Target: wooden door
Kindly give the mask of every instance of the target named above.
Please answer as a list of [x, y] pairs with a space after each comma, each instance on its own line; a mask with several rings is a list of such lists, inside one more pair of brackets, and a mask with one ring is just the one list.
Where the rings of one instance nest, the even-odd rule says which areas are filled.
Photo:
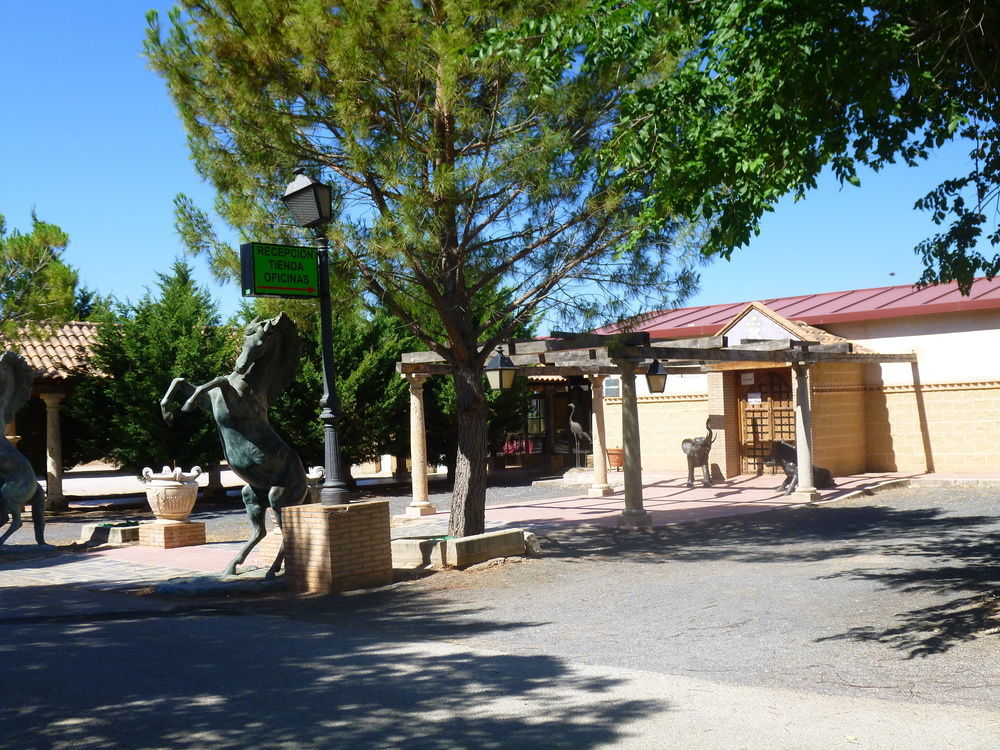
[[763, 370], [737, 373], [740, 379], [739, 392], [740, 439], [741, 443], [740, 460], [742, 474], [782, 473], [780, 467], [765, 467], [762, 461], [771, 453], [772, 443], [776, 440], [785, 440], [795, 444], [795, 418], [790, 369], [777, 370]]

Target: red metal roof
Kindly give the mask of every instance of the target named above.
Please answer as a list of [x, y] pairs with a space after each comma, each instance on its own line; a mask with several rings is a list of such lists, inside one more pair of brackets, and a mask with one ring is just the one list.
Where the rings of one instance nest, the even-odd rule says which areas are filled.
[[[758, 300], [783, 317], [816, 326], [829, 324], [1000, 308], [1000, 277], [993, 280], [975, 279], [968, 296], [962, 296], [954, 283], [918, 289], [911, 285], [883, 287]], [[674, 309], [648, 313], [634, 330], [649, 332], [653, 338], [672, 338], [714, 335], [749, 303], [743, 302]]]

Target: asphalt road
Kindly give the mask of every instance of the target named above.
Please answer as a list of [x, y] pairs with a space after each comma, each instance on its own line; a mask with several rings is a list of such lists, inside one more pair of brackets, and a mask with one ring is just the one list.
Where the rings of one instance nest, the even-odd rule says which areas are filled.
[[309, 598], [272, 597], [197, 601], [85, 591], [57, 585], [15, 586], [16, 570], [0, 576], [5, 679], [0, 683], [0, 746], [5, 747], [458, 747], [993, 748], [1000, 746], [1000, 606], [1000, 495], [997, 491], [909, 489], [825, 505], [680, 525], [644, 533], [580, 530], [546, 534], [542, 557], [403, 581], [379, 590]]

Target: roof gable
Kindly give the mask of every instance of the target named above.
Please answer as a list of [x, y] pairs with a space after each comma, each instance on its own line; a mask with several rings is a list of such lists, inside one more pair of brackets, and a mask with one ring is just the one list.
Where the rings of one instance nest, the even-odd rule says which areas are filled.
[[818, 340], [808, 328], [786, 319], [760, 302], [751, 302], [716, 334], [726, 336], [731, 344], [737, 344], [760, 340], [791, 339], [805, 341], [814, 341]]

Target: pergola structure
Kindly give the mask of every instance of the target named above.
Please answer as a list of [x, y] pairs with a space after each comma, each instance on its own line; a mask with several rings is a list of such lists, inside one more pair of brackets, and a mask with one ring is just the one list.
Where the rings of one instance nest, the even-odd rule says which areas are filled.
[[[593, 441], [594, 469], [590, 495], [611, 494], [607, 476], [606, 439], [603, 406], [603, 381], [610, 375], [621, 377], [622, 419], [622, 443], [624, 450], [624, 508], [618, 523], [626, 527], [651, 526], [651, 515], [643, 508], [641, 458], [636, 375], [645, 374], [653, 360], [660, 361], [667, 373], [703, 372], [712, 364], [742, 362], [788, 364], [795, 374], [796, 449], [799, 472], [796, 493], [805, 503], [818, 498], [812, 472], [811, 421], [807, 374], [810, 367], [819, 362], [881, 363], [917, 361], [913, 353], [895, 354], [855, 353], [850, 342], [828, 344], [790, 339], [756, 340], [730, 346], [723, 335], [690, 339], [651, 340], [648, 333], [629, 333], [609, 335], [554, 332], [549, 339], [511, 342], [504, 348], [521, 375], [583, 376], [590, 381], [593, 397]], [[424, 381], [430, 376], [451, 374], [451, 368], [434, 352], [405, 353], [396, 368], [410, 385], [411, 445], [413, 499], [407, 514], [418, 515], [435, 512], [428, 499], [425, 426], [422, 394]]]

